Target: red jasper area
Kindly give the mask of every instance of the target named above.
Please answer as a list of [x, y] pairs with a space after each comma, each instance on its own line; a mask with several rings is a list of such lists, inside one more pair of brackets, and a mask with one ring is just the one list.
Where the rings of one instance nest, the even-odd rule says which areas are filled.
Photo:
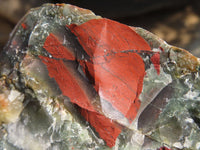
[[[81, 108], [81, 114], [90, 124], [109, 147], [113, 147], [117, 138], [121, 131], [121, 128], [114, 122], [95, 109], [92, 103], [93, 99], [90, 95], [90, 89], [84, 85], [85, 81], [78, 75], [78, 70], [65, 61], [77, 61], [81, 66], [84, 73], [89, 72], [85, 75], [88, 79], [93, 78], [94, 82], [91, 86], [98, 95], [109, 103], [118, 111], [124, 115], [128, 119], [130, 123], [134, 120], [140, 107], [140, 103], [139, 96], [142, 91], [143, 84], [143, 80], [145, 73], [145, 66], [143, 60], [139, 54], [127, 51], [129, 50], [146, 51], [151, 51], [151, 49], [147, 42], [132, 29], [126, 25], [107, 19], [94, 19], [80, 25], [73, 25], [67, 26], [73, 34], [77, 37], [80, 44], [90, 58], [89, 60], [81, 59], [76, 58], [74, 51], [67, 47], [62, 45], [58, 37], [52, 33], [47, 37], [43, 47], [51, 54], [53, 58], [51, 58], [44, 56], [40, 56], [40, 58], [47, 68], [49, 72], [49, 76], [55, 80], [64, 95], [70, 98], [71, 102], [77, 105]], [[151, 60], [154, 65], [159, 75], [160, 60], [159, 62], [159, 54], [153, 55]]]
[[[57, 83], [63, 94], [64, 95], [70, 98], [71, 102], [77, 104], [81, 109], [81, 113], [85, 118], [95, 129], [99, 134], [100, 137], [105, 140], [106, 144], [110, 147], [112, 147], [115, 145], [115, 141], [118, 136], [121, 132], [121, 128], [120, 128], [113, 123], [110, 119], [101, 114], [96, 111], [91, 103], [91, 100], [87, 93], [87, 89], [85, 88], [83, 84], [74, 72], [74, 68], [71, 68], [70, 65], [66, 65], [62, 59], [55, 59], [43, 56], [39, 56], [43, 63], [46, 65], [49, 72], [49, 77], [54, 78]], [[62, 46], [58, 39], [55, 35], [51, 34], [47, 37], [47, 38], [43, 47], [50, 53], [53, 57], [58, 58], [60, 57], [65, 59], [69, 57], [71, 61], [73, 57], [72, 55], [69, 56], [61, 55], [63, 52]], [[65, 48], [67, 54], [69, 49]]]
[[[97, 20], [91, 20], [81, 25], [72, 25], [68, 26], [72, 32], [78, 37], [79, 42], [87, 53], [91, 58], [91, 62], [87, 61], [85, 64], [89, 70], [90, 74], [94, 77], [95, 83], [94, 87], [102, 98], [108, 101], [118, 110], [132, 122], [136, 115], [139, 108], [139, 101], [138, 97], [142, 90], [141, 86], [143, 82], [143, 78], [145, 74], [144, 62], [140, 56], [136, 53], [122, 53], [122, 51], [127, 50], [143, 50], [150, 51], [151, 49], [145, 40], [129, 27], [125, 25], [119, 23], [108, 19], [99, 19]], [[128, 113], [130, 108], [132, 109], [132, 113]], [[92, 63], [92, 67], [90, 67]]]

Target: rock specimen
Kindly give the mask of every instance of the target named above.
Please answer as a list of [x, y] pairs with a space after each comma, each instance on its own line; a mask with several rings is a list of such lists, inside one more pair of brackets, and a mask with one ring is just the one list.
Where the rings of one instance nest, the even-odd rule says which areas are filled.
[[0, 55], [0, 121], [1, 125], [0, 132], [0, 149], [87, 149], [195, 149], [200, 149], [200, 109], [199, 60], [186, 51], [169, 45], [151, 33], [143, 29], [129, 26], [95, 15], [91, 11], [65, 4], [47, 4], [28, 12], [13, 30], [9, 41]]

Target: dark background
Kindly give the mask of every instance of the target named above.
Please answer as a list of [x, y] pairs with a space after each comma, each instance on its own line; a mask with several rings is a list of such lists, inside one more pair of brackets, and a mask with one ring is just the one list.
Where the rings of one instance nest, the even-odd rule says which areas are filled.
[[142, 27], [152, 32], [168, 42], [168, 43], [188, 50], [196, 56], [200, 57], [200, 0], [0, 0], [0, 50], [2, 50], [9, 37], [9, 34], [12, 30], [21, 17], [31, 8], [40, 6], [44, 3], [67, 3], [76, 5], [80, 7], [86, 8], [92, 10], [95, 14], [121, 22], [129, 25]]

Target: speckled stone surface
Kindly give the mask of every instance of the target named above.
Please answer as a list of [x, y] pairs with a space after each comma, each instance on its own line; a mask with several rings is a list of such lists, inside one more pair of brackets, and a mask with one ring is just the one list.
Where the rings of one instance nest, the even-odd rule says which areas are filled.
[[196, 149], [200, 149], [200, 123], [199, 70], [200, 64], [199, 59], [182, 49], [169, 45], [160, 38], [141, 28], [131, 27], [96, 15], [90, 11], [66, 4], [47, 4], [38, 8], [30, 10], [21, 20], [12, 32], [10, 39], [0, 55], [0, 124], [0, 149], [64, 149], [137, 149]]

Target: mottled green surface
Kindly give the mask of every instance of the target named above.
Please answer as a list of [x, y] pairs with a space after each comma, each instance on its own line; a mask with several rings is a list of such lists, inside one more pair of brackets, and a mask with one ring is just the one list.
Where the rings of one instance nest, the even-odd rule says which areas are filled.
[[[48, 72], [44, 65], [38, 57], [40, 55], [51, 57], [43, 48], [44, 42], [49, 33], [54, 32], [58, 34], [64, 30], [66, 24], [81, 24], [91, 19], [100, 18], [99, 16], [95, 16], [92, 12], [69, 5], [56, 6], [48, 4], [30, 11], [18, 24], [12, 34], [9, 41], [0, 57], [0, 83], [8, 92], [4, 90], [0, 90], [0, 94], [10, 97], [10, 91], [15, 90], [25, 96], [19, 100], [14, 99], [24, 105], [19, 118], [7, 124], [3, 123], [0, 128], [0, 149], [17, 150], [60, 149], [58, 150], [76, 149], [94, 150], [110, 149], [98, 135], [81, 116], [74, 105], [72, 105], [67, 97], [63, 96], [56, 82], [48, 76]], [[145, 63], [146, 70], [146, 74], [143, 85], [143, 90], [140, 99], [142, 103], [137, 117], [131, 125], [117, 121], [123, 125], [123, 131], [119, 136], [113, 149], [125, 150], [154, 149], [164, 146], [173, 148], [188, 149], [200, 149], [200, 108], [200, 93], [199, 60], [190, 54], [183, 50], [169, 45], [154, 35], [141, 28], [135, 28], [136, 32], [142, 36], [150, 45], [154, 52], [160, 52], [161, 66], [159, 76], [150, 60], [150, 54], [140, 54]], [[20, 24], [24, 23], [28, 26], [25, 31]], [[65, 37], [62, 39], [63, 45], [67, 44]], [[165, 51], [160, 50], [161, 46]]]

